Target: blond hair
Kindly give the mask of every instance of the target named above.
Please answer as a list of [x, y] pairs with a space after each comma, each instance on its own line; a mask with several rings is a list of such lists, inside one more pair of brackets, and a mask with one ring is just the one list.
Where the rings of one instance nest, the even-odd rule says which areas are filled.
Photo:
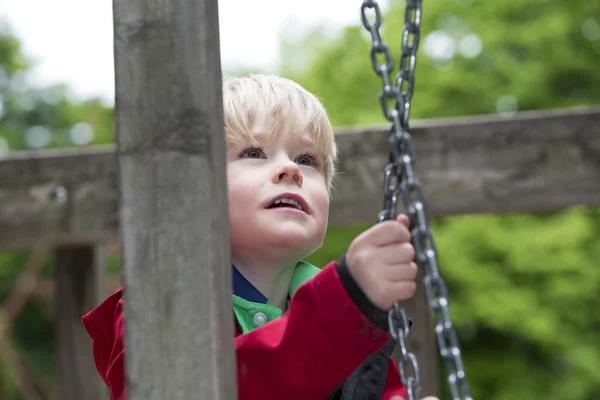
[[329, 191], [331, 190], [337, 156], [337, 149], [334, 136], [334, 132], [324, 107], [317, 97], [292, 80], [272, 75], [251, 75], [247, 77], [225, 79], [223, 90], [224, 112], [224, 125], [227, 145], [236, 144], [244, 141], [253, 145], [257, 144], [252, 134], [252, 129], [257, 112], [262, 109], [266, 112], [267, 122], [271, 130], [269, 136], [275, 137], [286, 127], [290, 127], [292, 134], [308, 132], [312, 137], [316, 150], [322, 158], [323, 164], [322, 170]]

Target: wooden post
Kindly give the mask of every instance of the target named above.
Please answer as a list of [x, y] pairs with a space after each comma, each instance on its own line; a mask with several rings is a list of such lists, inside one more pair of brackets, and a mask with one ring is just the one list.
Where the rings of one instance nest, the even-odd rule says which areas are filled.
[[105, 386], [96, 370], [92, 349], [92, 341], [89, 337], [81, 321], [82, 316], [98, 305], [103, 298], [105, 293], [104, 289], [106, 262], [105, 251], [102, 247], [86, 246], [60, 247], [56, 252], [56, 258], [55, 277], [56, 281], [55, 302], [55, 318], [56, 322], [59, 386], [59, 399], [70, 400], [101, 400], [106, 399], [106, 393]]
[[[434, 396], [439, 397], [440, 393], [440, 386], [438, 368], [439, 363], [436, 338], [433, 329], [433, 325], [423, 282], [423, 271], [419, 271], [417, 290], [414, 297], [408, 301], [401, 303], [408, 314], [413, 320], [413, 325], [410, 332], [407, 345], [409, 350], [414, 353], [417, 358], [420, 370], [420, 375], [421, 397]], [[394, 360], [400, 360], [400, 352], [399, 346], [396, 346], [393, 356]], [[414, 373], [410, 370], [409, 374]]]
[[[428, 202], [428, 217], [431, 221], [444, 216], [471, 214], [495, 214], [557, 211], [576, 206], [600, 206], [600, 134], [600, 107], [582, 108], [519, 113], [510, 119], [494, 115], [419, 121], [413, 122], [412, 131], [417, 158], [416, 173], [423, 186]], [[25, 250], [35, 247], [54, 248], [58, 245], [111, 242], [119, 238], [117, 153], [112, 145], [86, 149], [57, 149], [40, 152], [16, 152], [0, 160], [0, 250]], [[336, 191], [330, 207], [329, 226], [345, 226], [372, 222], [382, 206], [382, 172], [389, 159], [389, 126], [373, 128], [355, 128], [339, 130], [336, 135], [340, 156], [339, 173], [336, 177]], [[149, 79], [137, 71], [132, 73], [132, 79]], [[64, 189], [68, 190], [67, 203], [63, 203]]]
[[228, 400], [237, 398], [233, 336], [234, 330], [231, 291], [231, 276], [227, 202], [218, 16], [217, 0], [114, 0], [117, 144], [120, 186], [125, 301], [127, 393], [130, 400], [184, 400], [195, 399]]

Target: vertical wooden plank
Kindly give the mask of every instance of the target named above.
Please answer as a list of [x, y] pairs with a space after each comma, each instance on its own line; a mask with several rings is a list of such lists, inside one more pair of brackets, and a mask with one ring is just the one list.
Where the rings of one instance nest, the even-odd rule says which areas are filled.
[[[413, 320], [413, 325], [410, 332], [407, 345], [410, 351], [416, 355], [419, 364], [421, 384], [421, 396], [440, 396], [439, 369], [439, 362], [437, 344], [433, 328], [433, 324], [426, 296], [425, 289], [423, 282], [423, 272], [420, 270], [417, 279], [418, 284], [416, 294], [411, 300], [401, 303], [409, 315]], [[395, 360], [400, 360], [399, 346], [396, 346], [393, 356]]]
[[103, 383], [96, 370], [95, 363], [92, 352], [92, 343], [81, 321], [82, 316], [98, 305], [102, 300], [104, 295], [106, 258], [104, 248], [92, 246], [59, 247], [56, 252], [55, 273], [56, 286], [55, 297], [55, 318], [57, 337], [58, 371], [59, 383], [59, 399], [64, 400], [106, 400], [106, 391]]
[[222, 100], [222, 91], [217, 0], [114, 0], [117, 144], [119, 169], [125, 293], [126, 355], [128, 400], [235, 399], [237, 390], [233, 344], [233, 322]]

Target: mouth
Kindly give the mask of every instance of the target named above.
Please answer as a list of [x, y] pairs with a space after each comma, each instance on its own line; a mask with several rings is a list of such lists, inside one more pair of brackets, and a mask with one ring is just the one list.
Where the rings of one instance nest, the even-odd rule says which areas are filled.
[[298, 210], [303, 212], [309, 214], [310, 210], [307, 202], [300, 196], [296, 194], [290, 193], [283, 193], [272, 198], [267, 201], [265, 207], [266, 209], [283, 208], [289, 208]]

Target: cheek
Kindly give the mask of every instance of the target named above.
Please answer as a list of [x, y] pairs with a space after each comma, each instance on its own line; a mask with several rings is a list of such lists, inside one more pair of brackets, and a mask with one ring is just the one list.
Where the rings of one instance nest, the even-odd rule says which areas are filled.
[[313, 168], [308, 168], [303, 170], [304, 180], [306, 187], [302, 189], [309, 191], [313, 209], [318, 217], [327, 221], [330, 201], [329, 196], [324, 178], [322, 174]]
[[315, 222], [316, 222], [314, 235], [312, 243], [314, 247], [310, 251], [314, 251], [321, 247], [325, 238], [327, 231], [330, 200], [327, 190], [324, 189], [317, 192], [313, 197], [313, 205], [317, 212], [315, 215]]
[[239, 168], [228, 169], [227, 184], [228, 190], [229, 208], [230, 216], [233, 216], [237, 214], [243, 214], [245, 209], [249, 206], [250, 201], [255, 197], [256, 186], [252, 184], [251, 180], [243, 178], [243, 176]]
[[253, 197], [251, 190], [253, 186], [248, 184], [246, 180], [242, 178], [241, 171], [237, 168], [228, 168], [227, 172], [228, 201], [229, 223], [231, 246], [236, 247], [245, 241], [246, 226], [251, 222], [248, 219], [249, 214], [250, 201]]
[[323, 215], [326, 219], [328, 216], [329, 206], [330, 202], [328, 194], [326, 190], [322, 190], [316, 195], [314, 197], [315, 204], [319, 211], [319, 214]]
[[324, 183], [318, 185], [312, 192], [312, 201], [316, 217], [320, 226], [320, 230], [325, 230], [327, 226], [328, 217], [329, 211], [330, 199], [325, 185]]

